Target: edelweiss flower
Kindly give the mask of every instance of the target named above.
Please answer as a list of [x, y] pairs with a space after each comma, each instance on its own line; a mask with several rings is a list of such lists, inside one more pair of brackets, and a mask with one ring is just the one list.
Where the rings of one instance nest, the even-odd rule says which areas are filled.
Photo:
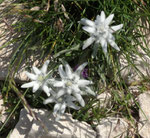
[[61, 81], [59, 81], [55, 80], [53, 86], [56, 87], [61, 87], [61, 88], [58, 92], [56, 96], [56, 98], [58, 98], [66, 94], [70, 94], [69, 95], [73, 94], [73, 95], [77, 100], [80, 104], [81, 106], [85, 106], [85, 103], [81, 95], [84, 94], [91, 93], [89, 94], [95, 95], [95, 93], [86, 85], [92, 84], [92, 81], [87, 80], [83, 79], [80, 78], [81, 71], [82, 71], [87, 64], [88, 63], [85, 63], [81, 65], [75, 70], [77, 71], [73, 72], [71, 68], [67, 63], [65, 66], [65, 72], [62, 65], [59, 66], [59, 72], [61, 79]]
[[119, 51], [120, 51], [120, 50], [116, 43], [115, 44], [115, 39], [113, 35], [111, 34], [122, 28], [123, 26], [123, 24], [118, 25], [114, 26], [109, 26], [112, 22], [114, 15], [114, 14], [109, 15], [106, 19], [106, 17], [104, 11], [103, 12], [102, 10], [101, 15], [97, 15], [96, 20], [94, 21], [88, 20], [90, 19], [84, 19], [86, 18], [81, 19], [80, 23], [84, 25], [83, 30], [88, 31], [86, 32], [90, 33], [90, 38], [89, 38], [84, 42], [83, 49], [87, 48], [89, 46], [93, 43], [95, 42], [95, 45], [94, 50], [97, 49], [97, 48], [99, 44], [100, 43], [102, 47], [104, 53], [106, 54], [107, 52], [107, 43], [108, 43], [114, 48]]
[[48, 59], [44, 64], [40, 70], [37, 68], [33, 66], [32, 68], [34, 73], [32, 73], [26, 72], [26, 74], [32, 81], [28, 83], [23, 84], [21, 87], [22, 88], [34, 87], [33, 88], [33, 92], [36, 92], [39, 88], [43, 90], [47, 95], [48, 96], [50, 96], [51, 88], [50, 89], [47, 85], [47, 79], [48, 81], [47, 77], [49, 73], [47, 73], [47, 68], [50, 61]]
[[76, 110], [78, 110], [81, 108], [77, 106], [72, 102], [77, 100], [72, 96], [68, 95], [63, 95], [62, 97], [58, 98], [54, 97], [57, 95], [54, 96], [54, 95], [50, 97], [43, 102], [45, 104], [52, 103], [56, 103], [54, 107], [54, 109], [53, 113], [56, 117], [56, 121], [57, 121], [59, 120], [61, 115], [64, 114], [65, 111], [67, 106]]

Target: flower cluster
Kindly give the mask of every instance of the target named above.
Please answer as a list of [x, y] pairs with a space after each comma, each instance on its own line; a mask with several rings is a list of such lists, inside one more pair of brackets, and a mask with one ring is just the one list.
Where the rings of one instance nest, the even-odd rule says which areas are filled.
[[23, 84], [21, 87], [22, 88], [34, 87], [33, 88], [33, 90], [31, 91], [35, 92], [39, 89], [41, 89], [48, 95], [46, 96], [50, 96], [50, 94], [52, 90], [52, 89], [48, 87], [48, 81], [47, 76], [48, 78], [49, 73], [47, 73], [47, 68], [50, 61], [48, 59], [44, 64], [41, 69], [37, 69], [39, 68], [33, 66], [32, 68], [33, 72], [33, 73], [26, 72], [26, 74], [28, 77], [29, 78], [32, 80], [31, 82]]
[[[51, 71], [47, 73], [47, 71], [48, 65], [50, 61], [48, 59], [44, 64], [41, 69], [35, 68], [37, 67], [32, 67], [32, 73], [26, 72], [26, 74], [31, 80], [31, 82], [23, 84], [21, 87], [24, 88], [33, 87], [33, 92], [35, 92], [40, 89], [44, 91], [48, 97], [43, 103], [46, 104], [51, 103], [55, 103], [54, 110], [53, 112], [56, 117], [56, 120], [59, 120], [60, 116], [65, 112], [67, 106], [68, 107], [78, 110], [81, 108], [75, 104], [75, 102], [79, 102], [79, 104], [83, 107], [85, 106], [85, 102], [82, 96], [85, 95], [89, 94], [95, 96], [95, 93], [91, 90], [92, 89], [88, 86], [94, 83], [93, 82], [84, 78], [88, 78], [87, 69], [84, 69], [88, 63], [84, 63], [76, 68], [74, 72], [69, 65], [70, 64], [59, 65], [58, 70], [58, 72], [60, 76], [60, 78], [53, 78], [51, 74]], [[98, 45], [101, 44], [104, 53], [107, 54], [107, 47], [108, 43], [114, 48], [119, 51], [120, 50], [116, 43], [115, 42], [115, 38], [112, 34], [117, 31], [121, 29], [123, 26], [123, 24], [118, 25], [114, 26], [109, 26], [112, 22], [114, 15], [113, 13], [106, 18], [104, 11], [103, 12], [102, 10], [101, 15], [97, 15], [95, 22], [88, 19], [84, 19], [86, 18], [81, 19], [80, 23], [84, 25], [83, 30], [87, 31], [90, 35], [90, 39], [89, 37], [86, 41], [84, 41], [83, 49], [85, 49], [93, 43], [94, 43], [94, 50], [96, 56]]]
[[[56, 103], [54, 107], [54, 115], [56, 115], [56, 119], [57, 121], [60, 117], [60, 115], [64, 113], [67, 106], [74, 109], [78, 110], [81, 108], [73, 103], [74, 101], [79, 102], [82, 107], [86, 106], [85, 105], [84, 98], [83, 100], [82, 95], [91, 94], [95, 96], [95, 94], [90, 88], [88, 85], [92, 84], [92, 81], [86, 80], [85, 79], [80, 77], [83, 70], [87, 63], [84, 63], [81, 65], [74, 71], [72, 69], [69, 65], [70, 64], [65, 64], [65, 70], [63, 69], [63, 65], [59, 65], [58, 71], [60, 76], [60, 78], [59, 79], [55, 79], [50, 76], [49, 77], [49, 73], [47, 73], [47, 69], [49, 61], [48, 59], [44, 64], [42, 68], [39, 70], [38, 68], [34, 67], [32, 68], [34, 73], [32, 73], [26, 72], [26, 74], [32, 81], [21, 86], [23, 88], [33, 87], [33, 92], [35, 92], [39, 89], [42, 89], [47, 95], [48, 97], [49, 98], [44, 101], [44, 104], [53, 103], [53, 102]], [[57, 89], [53, 90], [50, 86], [52, 86]]]
[[90, 38], [89, 38], [85, 41], [84, 42], [83, 48], [81, 49], [86, 49], [88, 47], [93, 43], [95, 42], [94, 50], [95, 48], [96, 50], [99, 44], [100, 43], [102, 47], [104, 53], [106, 54], [107, 52], [107, 43], [108, 43], [114, 48], [119, 51], [120, 51], [120, 50], [116, 43], [115, 44], [115, 39], [113, 35], [111, 34], [117, 31], [123, 27], [123, 24], [118, 25], [114, 26], [109, 26], [112, 22], [112, 20], [114, 16], [114, 14], [111, 14], [106, 18], [104, 11], [103, 12], [102, 10], [101, 15], [97, 15], [96, 20], [94, 21], [88, 20], [90, 19], [84, 19], [86, 18], [81, 19], [80, 23], [84, 25], [83, 30], [84, 30], [90, 34]]

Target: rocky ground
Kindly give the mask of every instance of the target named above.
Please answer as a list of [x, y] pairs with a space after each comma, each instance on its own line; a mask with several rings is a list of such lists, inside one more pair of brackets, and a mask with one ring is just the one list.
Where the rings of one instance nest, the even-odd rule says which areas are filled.
[[[122, 137], [124, 138], [128, 136], [133, 138], [136, 130], [132, 125], [133, 124], [124, 118], [114, 117], [110, 117], [104, 118], [98, 122], [92, 122], [98, 125], [96, 127], [93, 131], [93, 129], [90, 125], [85, 122], [81, 122], [72, 118], [72, 115], [67, 113], [65, 114], [64, 115], [60, 121], [56, 122], [53, 115], [48, 111], [44, 109], [32, 109], [34, 115], [32, 115], [25, 108], [20, 111], [20, 115], [19, 120], [15, 127], [11, 133], [9, 138], [60, 138], [58, 137], [65, 138], [73, 138], [71, 137], [80, 138], [107, 138]], [[150, 138], [150, 114], [149, 116], [150, 111], [149, 107], [150, 103], [150, 92], [148, 91], [138, 96], [138, 101], [141, 109], [139, 111], [139, 120], [137, 123], [137, 130], [141, 137], [146, 138]], [[8, 115], [5, 110], [6, 110], [5, 106], [3, 104], [3, 99], [1, 99], [0, 102], [0, 110], [1, 114], [0, 118], [1, 122], [1, 126], [5, 121], [7, 119]], [[102, 105], [106, 106], [106, 102]], [[9, 122], [6, 124], [9, 125]]]

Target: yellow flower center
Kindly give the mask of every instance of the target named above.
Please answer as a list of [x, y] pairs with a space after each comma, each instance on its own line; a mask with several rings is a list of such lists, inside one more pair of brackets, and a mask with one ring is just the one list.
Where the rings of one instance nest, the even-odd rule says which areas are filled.
[[38, 77], [38, 81], [43, 82], [43, 80], [46, 78], [42, 75], [39, 75]]
[[59, 98], [57, 101], [61, 103], [63, 100], [62, 98]]
[[71, 81], [67, 81], [66, 86], [68, 86], [68, 87], [72, 85], [72, 82]]

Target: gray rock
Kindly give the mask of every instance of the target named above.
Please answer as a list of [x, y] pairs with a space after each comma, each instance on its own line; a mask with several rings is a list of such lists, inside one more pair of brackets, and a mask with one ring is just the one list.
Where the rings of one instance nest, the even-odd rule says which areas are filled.
[[[135, 45], [136, 51], [138, 53], [133, 53], [127, 56], [130, 56], [130, 62], [128, 62], [125, 55], [121, 55], [120, 58], [120, 72], [122, 77], [128, 85], [134, 82], [135, 81], [139, 81], [144, 78], [143, 77], [143, 76], [148, 77], [146, 76], [150, 76], [150, 57], [148, 53], [148, 49], [150, 49], [150, 26], [149, 21], [147, 17], [141, 17], [138, 22], [137, 24], [143, 27], [139, 27], [135, 29], [133, 34], [135, 33], [139, 33], [143, 35], [143, 37], [139, 38], [134, 43], [132, 40], [132, 44]], [[134, 64], [135, 68], [131, 65]], [[145, 50], [145, 51], [143, 50], [144, 48]]]
[[111, 96], [108, 92], [104, 92], [102, 93], [98, 95], [97, 94], [96, 100], [97, 98], [97, 102], [93, 104], [93, 107], [98, 107], [99, 105], [99, 108], [104, 108], [112, 106], [111, 105], [111, 99], [110, 101], [111, 97]]
[[5, 109], [6, 111], [6, 108], [3, 104], [3, 99], [0, 99], [0, 125], [1, 127], [2, 123], [4, 123], [8, 115], [8, 113], [6, 113]]
[[[3, 0], [5, 1], [0, 4], [0, 16], [1, 20], [0, 21], [0, 80], [5, 80], [8, 73], [9, 72], [10, 74], [10, 75], [17, 69], [14, 69], [18, 66], [18, 62], [11, 67], [11, 69], [9, 69], [9, 66], [13, 56], [17, 49], [20, 45], [20, 42], [16, 42], [12, 43], [10, 42], [15, 38], [17, 38], [23, 34], [23, 30], [22, 33], [22, 34], [13, 28], [13, 25], [17, 22], [21, 21], [21, 17], [20, 16], [15, 10], [19, 9], [23, 9], [23, 5], [18, 4], [14, 4], [15, 0]], [[25, 61], [28, 61], [28, 66], [36, 65], [39, 63], [37, 59], [38, 59], [38, 54], [36, 54], [36, 56], [33, 55], [28, 58], [30, 59], [23, 57], [23, 62], [20, 64], [18, 69], [14, 77], [16, 81], [20, 82], [21, 81], [26, 81], [28, 80], [26, 75], [25, 74], [25, 70], [27, 66], [26, 67]], [[10, 73], [9, 70], [12, 71]]]
[[122, 77], [127, 84], [129, 84], [139, 81], [143, 79], [143, 76], [148, 77], [146, 76], [150, 76], [150, 71], [149, 73], [150, 67], [150, 57], [148, 57], [148, 55], [146, 53], [142, 52], [139, 51], [139, 52], [142, 56], [142, 59], [140, 56], [133, 54], [134, 55], [130, 55], [132, 62], [137, 69], [136, 69], [129, 63], [128, 62], [122, 55], [120, 58], [120, 72]]
[[[98, 95], [97, 94], [96, 100], [97, 98], [97, 103], [96, 101], [93, 105], [94, 108], [110, 108], [111, 104], [111, 97], [110, 93], [106, 92], [104, 92], [102, 93]], [[93, 120], [93, 124], [96, 125], [99, 123], [98, 120]], [[89, 113], [92, 113], [92, 109], [91, 110], [90, 108]]]
[[139, 115], [140, 119], [138, 125], [139, 134], [144, 138], [150, 138], [150, 92], [148, 92], [140, 94], [138, 98], [140, 107], [142, 109], [139, 109]]
[[60, 121], [56, 122], [54, 117], [49, 111], [40, 109], [40, 110], [35, 109], [33, 110], [36, 114], [36, 115], [41, 121], [34, 120], [25, 109], [22, 109], [20, 115], [20, 119], [10, 136], [10, 138], [95, 138], [96, 136], [96, 132], [92, 129], [90, 125], [85, 122], [80, 122], [71, 118], [73, 117], [69, 114], [65, 114]]
[[124, 121], [125, 120], [121, 118], [107, 117], [109, 118], [105, 118], [100, 121], [99, 124], [96, 128], [97, 134], [97, 138], [109, 138], [120, 137], [125, 138], [127, 135], [128, 123]]
[[[4, 80], [6, 77], [8, 73], [10, 61], [12, 59], [12, 55], [13, 55], [18, 46], [17, 42], [15, 45], [14, 45], [9, 42], [14, 38], [16, 38], [20, 35], [14, 30], [15, 29], [11, 26], [16, 23], [19, 19], [15, 14], [10, 13], [10, 9], [12, 9], [12, 3], [15, 1], [13, 0], [6, 0], [0, 4], [0, 19], [1, 17], [0, 24], [0, 80]], [[22, 74], [18, 73], [18, 76], [17, 76], [20, 80], [20, 75], [23, 78]], [[22, 72], [21, 69], [19, 72]], [[8, 12], [9, 10], [9, 14]]]

